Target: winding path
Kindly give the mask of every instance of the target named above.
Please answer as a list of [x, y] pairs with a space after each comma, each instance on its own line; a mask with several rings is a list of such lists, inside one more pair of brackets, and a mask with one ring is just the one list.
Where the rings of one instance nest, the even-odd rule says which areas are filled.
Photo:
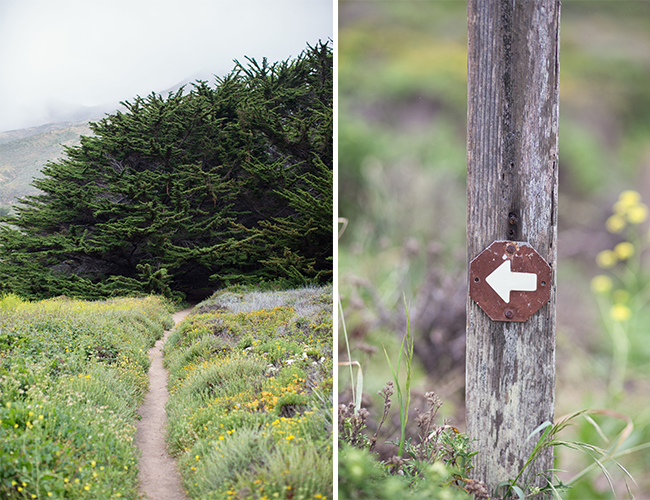
[[[167, 388], [167, 373], [162, 363], [162, 350], [170, 332], [166, 331], [162, 339], [158, 340], [148, 353], [152, 362], [148, 373], [150, 388], [143, 403], [138, 410], [142, 420], [137, 422], [136, 444], [141, 451], [139, 467], [140, 491], [148, 500], [186, 500], [187, 496], [183, 490], [181, 480], [174, 460], [167, 451], [165, 440], [165, 432], [166, 420], [165, 405], [169, 396]], [[189, 314], [191, 308], [173, 314], [176, 325]]]

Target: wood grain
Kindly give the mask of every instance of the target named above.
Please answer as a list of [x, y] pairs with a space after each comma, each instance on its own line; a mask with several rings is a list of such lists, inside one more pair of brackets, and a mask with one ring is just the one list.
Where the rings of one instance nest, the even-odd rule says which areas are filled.
[[[467, 307], [467, 430], [470, 437], [478, 439], [474, 446], [479, 452], [474, 461], [474, 477], [487, 482], [491, 493], [499, 482], [516, 477], [534, 447], [536, 439], [525, 440], [538, 425], [554, 418], [555, 324], [558, 157], [559, 32], [560, 0], [468, 0], [468, 128], [467, 173], [467, 227], [468, 263], [494, 240], [526, 241], [550, 264], [552, 271], [551, 301], [524, 323], [493, 322], [469, 297]], [[529, 473], [531, 478], [552, 468], [554, 459], [550, 449]], [[538, 478], [535, 484], [545, 485], [544, 478]]]

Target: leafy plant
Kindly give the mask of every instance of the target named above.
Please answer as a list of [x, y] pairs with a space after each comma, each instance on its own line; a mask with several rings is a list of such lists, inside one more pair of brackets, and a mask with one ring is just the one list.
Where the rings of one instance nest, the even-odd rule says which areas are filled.
[[[401, 343], [396, 369], [392, 364], [385, 348], [384, 352], [393, 377], [378, 394], [384, 398], [383, 413], [373, 436], [367, 436], [367, 420], [371, 413], [361, 406], [363, 391], [363, 379], [351, 377], [351, 385], [357, 385], [351, 403], [339, 406], [339, 498], [373, 498], [377, 499], [408, 498], [466, 498], [468, 493], [475, 494], [477, 499], [487, 498], [484, 484], [467, 477], [471, 468], [471, 460], [474, 455], [469, 446], [469, 439], [455, 428], [447, 424], [439, 425], [435, 422], [437, 413], [442, 403], [433, 392], [426, 393], [427, 409], [416, 419], [420, 430], [419, 441], [415, 442], [405, 437], [409, 410], [413, 347], [408, 307], [404, 299], [405, 314], [407, 318], [406, 331]], [[397, 391], [400, 416], [400, 439], [396, 444], [399, 452], [386, 461], [377, 460], [375, 450], [379, 433], [388, 416], [395, 391]], [[405, 356], [406, 380], [403, 387], [400, 382], [401, 355]], [[357, 364], [361, 374], [361, 365], [356, 361], [338, 363], [345, 366]], [[349, 354], [349, 340], [344, 332], [346, 345]]]

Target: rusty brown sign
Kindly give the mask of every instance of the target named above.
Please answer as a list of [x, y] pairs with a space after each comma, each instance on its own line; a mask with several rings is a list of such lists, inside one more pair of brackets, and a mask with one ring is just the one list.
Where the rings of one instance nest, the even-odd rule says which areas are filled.
[[551, 269], [547, 262], [526, 242], [503, 241], [495, 241], [471, 261], [469, 272], [469, 290], [470, 296], [492, 320], [524, 322], [550, 300]]

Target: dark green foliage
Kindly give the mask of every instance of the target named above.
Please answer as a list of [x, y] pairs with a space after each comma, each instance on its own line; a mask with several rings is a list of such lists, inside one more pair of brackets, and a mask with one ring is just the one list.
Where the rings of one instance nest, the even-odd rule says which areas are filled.
[[62, 294], [90, 298], [121, 294], [157, 293], [169, 296], [234, 283], [280, 281], [288, 284], [325, 283], [332, 278], [332, 245], [333, 93], [332, 50], [330, 44], [318, 43], [293, 60], [272, 64], [249, 59], [246, 66], [237, 62], [234, 72], [218, 80], [214, 88], [199, 80], [187, 94], [183, 89], [164, 98], [155, 94], [124, 103], [128, 111], [111, 115], [92, 125], [94, 137], [83, 137], [80, 146], [66, 149], [66, 158], [46, 166], [42, 178], [33, 182], [44, 194], [27, 198], [0, 230], [0, 290], [36, 298]]

